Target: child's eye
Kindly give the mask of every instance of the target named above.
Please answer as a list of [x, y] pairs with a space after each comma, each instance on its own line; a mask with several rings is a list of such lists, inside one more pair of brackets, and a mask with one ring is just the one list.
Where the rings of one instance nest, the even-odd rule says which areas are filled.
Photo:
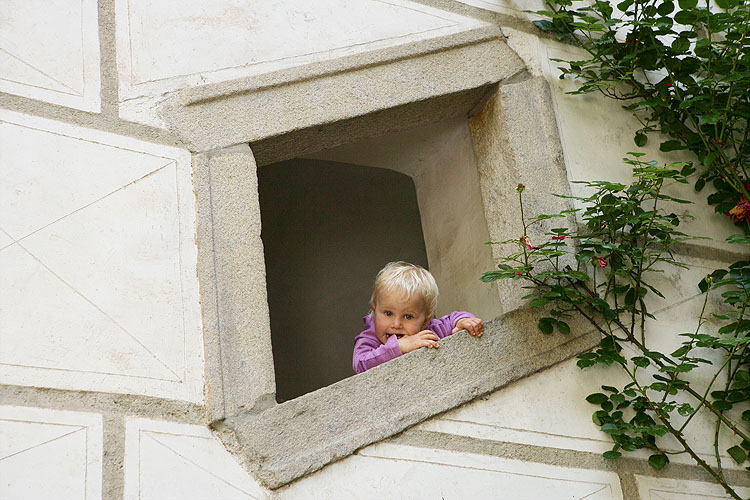
[[404, 315], [405, 319], [409, 320], [413, 319], [413, 316], [409, 314]]
[[386, 311], [383, 313], [387, 316], [392, 316], [392, 312], [390, 311]]

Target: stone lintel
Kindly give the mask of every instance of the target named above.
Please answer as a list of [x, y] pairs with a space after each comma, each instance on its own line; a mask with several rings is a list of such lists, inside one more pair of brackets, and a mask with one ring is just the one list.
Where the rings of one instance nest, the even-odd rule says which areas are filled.
[[491, 85], [436, 97], [425, 101], [418, 101], [333, 123], [294, 131], [283, 135], [272, 137], [250, 144], [256, 159], [257, 164], [261, 166], [315, 153], [359, 140], [411, 129], [428, 124], [459, 116], [464, 116], [486, 96], [493, 93], [495, 86]]
[[347, 67], [340, 62], [327, 70], [319, 63], [313, 66], [315, 73], [306, 74], [302, 69], [292, 69], [289, 77], [273, 75], [265, 81], [247, 79], [182, 90], [164, 102], [158, 112], [170, 129], [185, 140], [195, 151], [207, 151], [241, 143], [251, 143], [301, 130], [342, 121], [411, 103], [484, 87], [510, 78], [526, 70], [523, 62], [507, 45], [497, 27], [489, 26], [471, 30], [466, 34], [412, 43], [385, 52], [387, 59], [366, 54], [346, 58]]

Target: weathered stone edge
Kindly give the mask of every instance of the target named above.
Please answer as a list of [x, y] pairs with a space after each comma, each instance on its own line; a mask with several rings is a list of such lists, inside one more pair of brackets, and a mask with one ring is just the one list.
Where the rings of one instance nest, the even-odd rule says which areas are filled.
[[251, 143], [301, 130], [341, 121], [414, 102], [424, 101], [435, 97], [481, 87], [509, 79], [525, 71], [524, 63], [507, 45], [496, 28], [469, 42], [462, 40], [449, 46], [436, 46], [431, 50], [371, 64], [361, 64], [349, 69], [326, 73], [315, 77], [299, 75], [299, 79], [287, 82], [275, 81], [261, 87], [247, 80], [224, 83], [225, 87], [188, 89], [165, 100], [157, 111], [171, 131], [183, 139], [195, 151], [208, 151], [243, 143]]
[[266, 73], [220, 82], [182, 89], [175, 92], [172, 98], [182, 106], [195, 105], [236, 94], [254, 92], [274, 87], [312, 79], [322, 78], [336, 74], [421, 56], [467, 45], [471, 45], [503, 37], [502, 32], [498, 26], [486, 24], [480, 27], [471, 28], [461, 32], [403, 44], [391, 47], [338, 58], [331, 60], [320, 61]]
[[[464, 333], [444, 339], [440, 350], [420, 350], [376, 368], [257, 414], [242, 414], [227, 419], [215, 427], [225, 444], [261, 482], [270, 488], [275, 489], [349, 455], [364, 446], [392, 436], [430, 417], [458, 406], [591, 348], [599, 341], [594, 331], [576, 336], [542, 336], [536, 329], [535, 315], [527, 310], [520, 310], [488, 323], [484, 337], [478, 340]], [[430, 379], [431, 383], [407, 384], [415, 377]]]

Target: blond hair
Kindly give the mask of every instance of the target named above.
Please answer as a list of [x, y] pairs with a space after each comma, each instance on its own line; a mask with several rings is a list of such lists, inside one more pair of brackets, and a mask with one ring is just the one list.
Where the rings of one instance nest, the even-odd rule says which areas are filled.
[[385, 292], [397, 292], [403, 294], [408, 301], [416, 296], [420, 298], [426, 313], [431, 318], [435, 317], [439, 293], [437, 284], [430, 272], [420, 266], [401, 261], [387, 263], [376, 276], [370, 301], [370, 307], [374, 310], [376, 306], [378, 297]]

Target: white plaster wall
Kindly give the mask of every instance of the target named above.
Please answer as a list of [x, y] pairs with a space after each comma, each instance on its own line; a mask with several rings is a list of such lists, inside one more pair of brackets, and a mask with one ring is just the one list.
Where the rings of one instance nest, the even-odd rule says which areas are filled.
[[[696, 500], [719, 499], [727, 499], [732, 498], [726, 494], [721, 486], [717, 484], [695, 481], [676, 480], [672, 479], [658, 478], [636, 475], [636, 481], [638, 486], [638, 490], [641, 500]], [[735, 490], [740, 496], [745, 497], [750, 493], [750, 488], [737, 487]]]
[[[202, 350], [194, 236], [195, 214], [188, 152], [30, 116], [0, 110], [0, 383], [63, 389], [128, 393], [202, 403]], [[476, 21], [403, 0], [341, 0], [277, 2], [116, 0], [120, 116], [154, 124], [149, 106], [164, 93], [180, 88], [251, 75], [447, 34], [481, 24]], [[279, 491], [279, 498], [496, 498], [499, 491], [512, 498], [559, 498], [622, 499], [619, 482], [614, 473], [550, 466], [472, 454], [380, 444], [365, 449]], [[477, 281], [477, 270], [492, 267], [479, 197], [466, 124], [453, 123], [325, 152], [324, 158], [404, 170], [430, 191], [438, 179], [453, 187], [442, 199], [422, 199], [425, 229], [441, 225], [452, 237], [447, 248], [432, 242], [444, 311], [462, 305], [487, 318], [497, 313], [496, 293]], [[7, 0], [0, 5], [0, 18], [9, 19], [0, 35], [0, 91], [87, 111], [100, 110], [98, 25], [96, 1]], [[602, 381], [581, 372], [571, 360], [422, 425], [422, 429], [493, 440], [595, 452], [610, 449], [609, 441], [589, 420], [594, 407], [582, 401]], [[97, 414], [0, 405], [0, 499], [38, 498], [95, 499], [101, 497], [102, 424]], [[127, 420], [125, 438], [125, 499], [214, 497], [263, 500], [271, 495], [246, 474], [205, 427], [134, 418]], [[607, 178], [629, 180], [618, 159], [632, 147], [633, 124], [619, 107], [607, 100], [564, 95], [570, 83], [556, 80], [550, 58], [569, 55], [570, 49], [508, 29], [509, 42], [526, 61], [532, 73], [550, 77], [570, 179]], [[656, 306], [662, 321], [653, 325], [669, 343], [672, 332], [687, 330], [700, 301], [694, 286], [703, 274], [722, 265], [704, 262], [668, 276], [665, 284], [677, 294], [670, 304]], [[637, 477], [642, 499], [723, 498], [713, 485]], [[465, 0], [466, 4], [514, 15], [543, 6], [541, 0]], [[698, 207], [703, 227], [719, 240], [728, 233], [723, 217]], [[700, 451], [710, 456], [708, 434], [694, 442]], [[661, 160], [668, 161], [653, 138], [648, 150]], [[451, 292], [472, 289], [469, 300]], [[445, 212], [446, 202], [457, 210]]]
[[4, 0], [0, 5], [0, 18], [2, 25], [0, 32], [0, 91], [87, 111], [99, 112], [100, 106], [100, 57], [97, 0]]
[[569, 500], [585, 498], [591, 500], [618, 500], [623, 499], [618, 476], [614, 473], [553, 466], [467, 453], [428, 449], [382, 443], [365, 448], [356, 454], [277, 491], [280, 500], [346, 498], [369, 499], [394, 498], [415, 500], [420, 499], [488, 499], [507, 498], [517, 500]]
[[420, 209], [429, 265], [440, 289], [438, 312], [443, 315], [455, 310], [467, 310], [484, 319], [491, 319], [499, 315], [502, 310], [497, 293], [492, 286], [479, 282], [482, 272], [495, 268], [489, 246], [485, 245], [489, 238], [469, 129], [465, 118], [457, 118], [413, 130], [366, 140], [317, 153], [310, 157], [395, 170], [411, 176], [414, 180]]
[[199, 500], [218, 497], [224, 500], [265, 500], [270, 498], [270, 493], [261, 486], [238, 464], [217, 438], [204, 426], [183, 424], [167, 421], [137, 418], [131, 418], [126, 421], [125, 467], [125, 500], [159, 500], [170, 499]]
[[508, 15], [537, 19], [542, 17], [525, 11], [534, 11], [545, 10], [545, 5], [543, 0], [455, 0], [455, 1], [476, 7]]
[[181, 88], [259, 74], [453, 33], [482, 25], [479, 21], [404, 0], [276, 0], [270, 1], [204, 0], [116, 0], [118, 65], [122, 117], [159, 126], [159, 121], [151, 110], [163, 93]]
[[92, 500], [101, 498], [102, 486], [102, 420], [99, 414], [65, 411], [60, 411], [29, 407], [0, 406], [0, 497], [4, 500], [27, 500], [34, 499], [57, 500]]
[[217, 439], [205, 427], [132, 417], [126, 422], [125, 488], [124, 499], [129, 500], [147, 500], [169, 498], [196, 500], [218, 497], [237, 500], [350, 499], [373, 499], [388, 498], [417, 499], [452, 498], [495, 499], [502, 491], [502, 497], [517, 500], [572, 500], [576, 499], [623, 500], [619, 479], [616, 473], [538, 464], [477, 454], [381, 443], [367, 447], [353, 455], [273, 492], [266, 490], [246, 473]]
[[196, 269], [195, 214], [189, 153], [179, 150], [16, 113], [0, 112], [0, 329], [0, 383], [66, 389], [132, 393], [202, 402], [202, 339]]

